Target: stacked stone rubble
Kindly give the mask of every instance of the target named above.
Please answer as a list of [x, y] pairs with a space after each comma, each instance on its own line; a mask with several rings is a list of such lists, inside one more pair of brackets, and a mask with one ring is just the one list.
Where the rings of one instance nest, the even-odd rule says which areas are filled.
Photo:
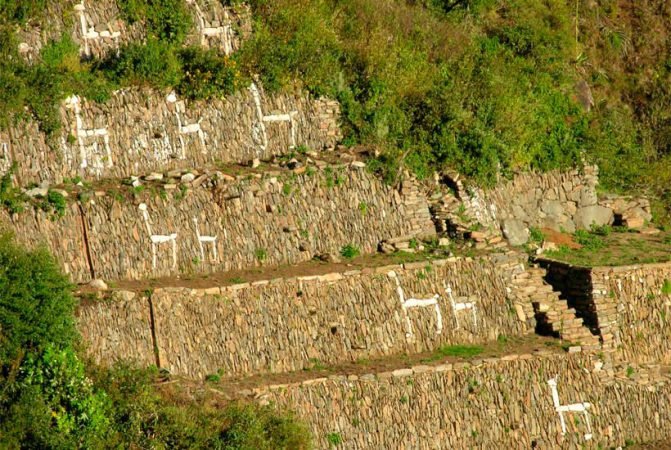
[[554, 261], [548, 261], [543, 264], [548, 267], [550, 274], [549, 280], [571, 303], [600, 335], [604, 351], [615, 352], [616, 357], [630, 361], [648, 363], [668, 363], [671, 359], [671, 334], [669, 324], [671, 309], [671, 264], [667, 263], [632, 266], [587, 268], [574, 266]]

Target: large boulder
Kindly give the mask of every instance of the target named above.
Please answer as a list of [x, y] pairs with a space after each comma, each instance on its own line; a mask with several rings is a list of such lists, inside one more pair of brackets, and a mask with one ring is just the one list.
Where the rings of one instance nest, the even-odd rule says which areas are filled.
[[502, 231], [505, 237], [509, 242], [512, 246], [522, 245], [528, 242], [529, 236], [529, 231], [523, 222], [515, 219], [507, 219], [502, 222]]
[[578, 209], [574, 217], [575, 224], [578, 229], [590, 229], [592, 225], [597, 226], [609, 225], [613, 223], [614, 217], [612, 209], [597, 205], [593, 205]]

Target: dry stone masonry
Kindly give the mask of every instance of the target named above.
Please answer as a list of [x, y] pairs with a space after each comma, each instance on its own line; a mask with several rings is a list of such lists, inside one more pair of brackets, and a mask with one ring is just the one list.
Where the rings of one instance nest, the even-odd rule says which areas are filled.
[[[82, 307], [80, 328], [87, 341], [106, 345], [90, 345], [90, 354], [100, 363], [117, 360], [142, 348], [142, 359], [147, 360], [145, 340], [148, 333], [140, 327], [146, 325], [150, 300], [160, 366], [174, 373], [202, 379], [205, 375], [221, 371], [227, 376], [288, 372], [308, 368], [315, 360], [328, 365], [403, 353], [430, 351], [447, 344], [473, 344], [494, 341], [500, 336], [519, 336], [531, 331], [515, 312], [506, 284], [507, 268], [520, 263], [520, 255], [512, 254], [483, 259], [456, 259], [378, 267], [358, 271], [270, 280], [201, 289], [163, 288], [147, 293], [113, 292], [110, 313], [98, 314], [107, 302]], [[438, 300], [429, 308], [405, 308], [397, 296], [397, 280], [408, 298], [430, 297]], [[109, 321], [110, 314], [122, 315], [127, 321]], [[472, 310], [459, 307], [464, 304], [476, 304], [477, 316]]]
[[557, 290], [561, 291], [585, 322], [598, 331], [604, 350], [616, 352], [619, 359], [636, 362], [671, 364], [671, 263], [652, 264], [632, 266], [584, 268], [552, 261], [545, 261], [549, 274], [548, 279]]
[[266, 126], [262, 139], [255, 131], [262, 119], [257, 114], [256, 99], [248, 89], [224, 99], [201, 102], [189, 102], [171, 93], [166, 95], [148, 90], [127, 89], [119, 91], [107, 102], [101, 105], [76, 96], [69, 97], [60, 110], [65, 131], [56, 149], [52, 148], [34, 121], [24, 122], [9, 130], [7, 148], [1, 148], [17, 166], [16, 178], [22, 186], [32, 182], [57, 184], [68, 178], [94, 179], [99, 178], [126, 177], [162, 170], [182, 169], [225, 163], [241, 163], [288, 153], [292, 146], [301, 145], [306, 149], [319, 150], [333, 148], [340, 137], [338, 127], [339, 103], [325, 99], [313, 99], [301, 91], [288, 95], [268, 95], [260, 93], [258, 98], [265, 111], [292, 111], [291, 123]]
[[[612, 206], [609, 202], [599, 203], [597, 198], [598, 168], [594, 166], [585, 166], [582, 170], [556, 171], [541, 174], [533, 173], [518, 174], [511, 180], [503, 181], [490, 190], [464, 185], [458, 174], [449, 173], [438, 179], [439, 183], [446, 185], [451, 189], [431, 202], [437, 229], [475, 237], [484, 242], [498, 243], [499, 229], [511, 245], [521, 245], [529, 241], [530, 227], [549, 228], [558, 231], [573, 232], [577, 229], [589, 229], [593, 225], [613, 224], [614, 218]], [[646, 210], [649, 214], [649, 203]]]
[[[300, 175], [288, 171], [235, 177], [214, 173], [199, 175], [197, 188], [196, 179], [178, 189], [167, 183], [159, 189], [149, 187], [127, 199], [114, 190], [97, 192], [87, 201], [70, 203], [63, 218], [54, 221], [51, 214], [31, 209], [8, 218], [20, 240], [33, 245], [44, 241], [76, 282], [89, 281], [93, 275], [107, 280], [122, 279], [139, 279], [183, 274], [193, 274], [301, 262], [325, 253], [339, 254], [342, 247], [352, 244], [365, 253], [375, 253], [380, 240], [400, 236], [430, 236], [434, 233], [427, 204], [417, 197], [404, 195], [402, 191], [415, 192], [410, 188], [402, 188], [400, 192], [384, 184], [357, 164], [313, 169]], [[217, 237], [201, 252], [201, 236]], [[161, 241], [160, 237], [174, 235], [175, 239]]]
[[[19, 33], [19, 52], [29, 62], [36, 60], [42, 47], [50, 41], [59, 39], [63, 34], [71, 36], [74, 42], [80, 46], [80, 54], [84, 59], [103, 58], [117, 53], [121, 46], [134, 42], [142, 42], [146, 37], [146, 29], [140, 21], [130, 24], [125, 22], [115, 0], [69, 0], [61, 3], [55, 2], [49, 3], [44, 14], [47, 19], [43, 28], [28, 26]], [[239, 49], [241, 44], [251, 33], [251, 16], [248, 6], [244, 4], [233, 7], [224, 7], [220, 1], [195, 0], [184, 0], [191, 15], [194, 26], [186, 40], [187, 44], [200, 45], [206, 48], [216, 48], [228, 55]]]
[[[626, 367], [606, 365], [599, 360], [582, 355], [540, 355], [522, 354], [463, 363], [416, 367], [368, 375], [345, 375], [309, 380], [296, 384], [274, 385], [256, 390], [253, 395], [263, 403], [271, 402], [294, 409], [311, 427], [319, 448], [329, 448], [329, 436], [338, 435], [342, 440], [342, 447], [349, 449], [412, 449], [511, 448], [518, 449], [541, 448], [617, 448], [631, 442], [646, 442], [671, 438], [671, 379], [659, 373], [658, 367], [638, 367], [633, 375]], [[564, 434], [548, 381], [557, 380], [558, 405], [588, 405], [589, 427], [582, 411], [564, 412], [566, 429]]]

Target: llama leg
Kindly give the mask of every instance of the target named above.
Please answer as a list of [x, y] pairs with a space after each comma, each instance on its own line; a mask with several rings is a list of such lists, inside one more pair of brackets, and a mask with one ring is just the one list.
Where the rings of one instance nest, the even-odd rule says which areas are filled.
[[558, 413], [559, 415], [562, 432], [562, 436], [566, 434], [566, 424], [564, 419], [563, 412], [559, 411]]
[[216, 240], [212, 242], [213, 249], [214, 261], [212, 262], [218, 262], [217, 245]]
[[289, 113], [289, 117], [290, 117], [289, 121], [290, 125], [290, 138], [291, 144], [290, 149], [294, 149], [296, 146], [295, 130], [293, 116], [292, 118], [291, 113]]
[[592, 431], [589, 417], [589, 413], [585, 410], [586, 411], [583, 411], [584, 416], [588, 432], [589, 433], [585, 434], [585, 438], [586, 440], [590, 440], [592, 437]]
[[477, 332], [477, 307], [474, 303], [472, 309], [473, 317], [474, 327]]
[[157, 251], [156, 247], [157, 245], [158, 244], [152, 243], [152, 269], [154, 270], [156, 269], [157, 259]]
[[174, 270], [177, 266], [177, 252], [176, 239], [173, 239], [172, 242], [172, 256], [173, 262], [172, 267]]
[[204, 247], [203, 242], [199, 239], [198, 241], [199, 245], [201, 260], [201, 262], [204, 262], [205, 260], [204, 251]]
[[200, 128], [199, 128], [197, 134], [198, 132], [198, 134], [202, 149], [201, 151], [203, 154], [207, 154], [207, 149], [205, 145], [204, 134]]
[[403, 306], [403, 311], [405, 319], [406, 325], [406, 336], [407, 338], [411, 338], [413, 337], [413, 333], [412, 326], [407, 310], [405, 306]]
[[186, 159], [185, 148], [184, 140], [182, 136], [180, 134], [179, 138], [181, 150], [181, 155], [180, 159]]
[[440, 308], [440, 307], [437, 302], [435, 305], [436, 319], [436, 334], [439, 335], [442, 333], [442, 316]]
[[113, 167], [113, 163], [111, 151], [109, 143], [109, 137], [106, 133], [104, 136], [104, 144], [106, 152], [107, 158], [107, 164], [108, 168], [109, 168]]

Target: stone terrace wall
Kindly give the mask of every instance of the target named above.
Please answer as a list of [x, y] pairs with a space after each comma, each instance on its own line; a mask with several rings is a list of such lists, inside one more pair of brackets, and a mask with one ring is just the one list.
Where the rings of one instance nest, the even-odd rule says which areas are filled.
[[591, 317], [590, 321], [599, 331], [605, 348], [616, 352], [622, 360], [646, 363], [671, 363], [671, 263], [615, 267], [583, 268], [555, 262], [543, 262], [549, 269], [549, 281], [568, 298], [570, 304]]
[[571, 232], [578, 228], [588, 228], [593, 220], [599, 225], [605, 222], [612, 222], [613, 214], [611, 210], [597, 204], [596, 186], [598, 182], [598, 170], [596, 166], [586, 166], [582, 171], [572, 170], [566, 172], [554, 171], [543, 173], [527, 173], [516, 175], [512, 180], [499, 183], [495, 188], [484, 190], [476, 188], [465, 188], [458, 182], [457, 194], [464, 205], [466, 215], [475, 219], [486, 228], [498, 224], [512, 245], [520, 245], [526, 242], [529, 236], [529, 227], [543, 227]]
[[[131, 24], [124, 22], [116, 0], [69, 0], [61, 3], [55, 2], [48, 3], [44, 28], [29, 26], [19, 32], [20, 45], [18, 50], [29, 61], [37, 60], [41, 48], [50, 41], [58, 39], [64, 34], [69, 34], [80, 47], [82, 58], [103, 58], [115, 53], [121, 46], [134, 42], [142, 42], [146, 37], [146, 30], [143, 23], [139, 22]], [[217, 48], [226, 53], [231, 53], [239, 49], [243, 40], [251, 33], [251, 18], [249, 9], [245, 4], [234, 8], [222, 6], [220, 1], [195, 0], [185, 2], [193, 20], [193, 26], [186, 42], [193, 45], [201, 45], [207, 48]], [[86, 29], [86, 37], [82, 26], [82, 14]], [[203, 29], [208, 29], [209, 37], [204, 36]]]
[[[64, 127], [60, 143], [54, 149], [47, 143], [45, 135], [39, 131], [37, 122], [28, 121], [10, 129], [8, 134], [0, 136], [1, 168], [9, 168], [12, 161], [17, 163], [16, 179], [20, 185], [36, 182], [62, 183], [64, 178], [80, 177], [84, 179], [145, 175], [153, 171], [202, 167], [213, 164], [247, 162], [256, 158], [267, 159], [273, 156], [288, 153], [291, 145], [291, 125], [287, 122], [266, 122], [267, 146], [263, 147], [258, 128], [259, 120], [254, 100], [249, 88], [221, 100], [189, 102], [178, 99], [175, 103], [168, 102], [165, 94], [148, 90], [127, 89], [119, 91], [105, 104], [98, 104], [81, 99], [81, 116], [83, 130], [107, 130], [108, 144], [103, 136], [82, 138], [81, 142], [76, 138], [78, 134], [75, 110], [65, 104], [60, 108]], [[298, 91], [292, 94], [272, 95], [260, 95], [263, 114], [298, 112], [293, 118], [294, 143], [316, 150], [333, 147], [340, 138], [338, 125], [339, 107], [337, 102], [324, 99], [311, 99], [306, 93]], [[183, 127], [198, 122], [203, 135], [180, 132], [179, 121]]]
[[[329, 448], [327, 436], [337, 432], [342, 439], [342, 448], [353, 449], [483, 449], [506, 448], [518, 449], [541, 448], [613, 448], [625, 445], [626, 441], [647, 442], [671, 438], [671, 382], [666, 378], [641, 370], [634, 376], [638, 381], [628, 379], [621, 368], [616, 375], [584, 356], [563, 355], [540, 357], [510, 355], [501, 359], [432, 367], [423, 366], [391, 372], [361, 376], [339, 376], [307, 381], [297, 385], [278, 385], [255, 393], [264, 402], [273, 402], [293, 409], [311, 426], [318, 448]], [[558, 390], [561, 405], [589, 401], [593, 439], [585, 442], [586, 427], [582, 415], [566, 414], [568, 433], [562, 438], [559, 418], [554, 408], [547, 380], [558, 374]]]
[[[512, 254], [486, 259], [457, 259], [392, 266], [316, 276], [281, 279], [205, 289], [168, 288], [156, 289], [151, 295], [160, 366], [173, 373], [198, 378], [221, 370], [228, 376], [239, 376], [259, 373], [295, 371], [310, 367], [316, 362], [334, 364], [403, 353], [430, 351], [442, 345], [482, 343], [495, 340], [499, 335], [516, 336], [528, 331], [526, 324], [518, 319], [508, 296], [504, 264], [519, 263], [520, 256]], [[112, 312], [105, 302], [95, 304], [93, 314], [88, 306], [82, 307], [86, 319], [79, 323], [88, 338], [94, 333], [90, 353], [99, 362], [110, 362], [134, 354], [134, 340], [147, 337], [136, 329], [147, 315], [148, 301], [134, 298], [121, 303], [112, 303]], [[434, 307], [408, 309], [407, 315], [412, 327], [412, 336], [407, 336], [407, 326], [394, 281], [386, 275], [391, 269], [396, 272], [407, 297], [427, 298], [439, 293], [442, 333], [437, 333], [437, 316]], [[458, 312], [459, 328], [450, 302], [444, 291], [445, 282], [451, 285], [457, 302], [471, 301], [477, 303], [477, 323], [473, 319], [470, 310]], [[120, 308], [125, 318], [130, 307], [137, 317], [130, 317], [127, 324], [112, 319]]]
[[109, 294], [104, 301], [88, 301], [78, 309], [77, 321], [79, 330], [87, 347], [87, 352], [101, 363], [100, 355], [106, 355], [105, 363], [109, 365], [120, 360], [135, 362], [142, 367], [146, 367], [157, 362], [152, 334], [151, 308], [148, 300], [135, 293], [126, 291], [116, 291]]
[[[55, 221], [46, 213], [32, 210], [7, 218], [20, 241], [30, 244], [44, 242], [65, 267], [75, 283], [90, 280], [92, 271], [102, 279], [137, 279], [241, 269], [264, 265], [290, 264], [309, 260], [321, 253], [339, 253], [343, 245], [354, 244], [364, 253], [376, 252], [379, 241], [400, 236], [427, 236], [435, 233], [426, 202], [415, 195], [407, 196], [384, 184], [358, 166], [338, 166], [299, 175], [279, 172], [262, 177], [240, 176], [232, 181], [212, 179], [188, 190], [157, 191], [149, 188], [132, 199], [118, 198], [101, 190], [81, 207], [83, 218], [76, 204], [69, 206], [64, 217]], [[145, 202], [153, 235], [168, 235], [176, 233], [176, 264], [173, 268], [172, 242], [156, 244], [157, 257], [155, 269], [152, 260], [152, 243], [139, 205]], [[200, 251], [193, 217], [199, 219], [198, 228], [201, 236], [216, 236], [217, 258], [210, 243], [204, 243], [204, 259]], [[417, 190], [406, 188], [411, 194]]]

